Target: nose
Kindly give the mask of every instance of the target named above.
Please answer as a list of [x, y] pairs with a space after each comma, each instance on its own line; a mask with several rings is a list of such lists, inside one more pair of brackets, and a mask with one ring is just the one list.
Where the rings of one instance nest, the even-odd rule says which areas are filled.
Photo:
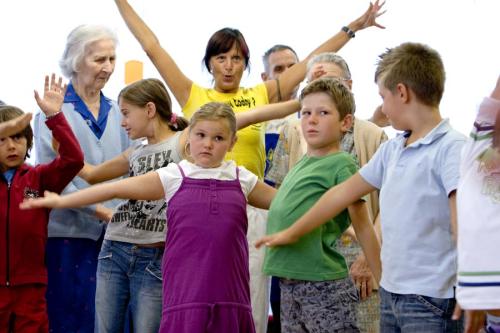
[[203, 142], [204, 148], [208, 149], [212, 149], [213, 145], [213, 142], [211, 138], [207, 137], [206, 136]]
[[308, 118], [308, 123], [311, 124], [316, 124], [318, 119], [316, 114], [315, 113], [311, 113]]
[[104, 62], [102, 70], [107, 73], [112, 73], [114, 70], [114, 63], [110, 60], [109, 59]]

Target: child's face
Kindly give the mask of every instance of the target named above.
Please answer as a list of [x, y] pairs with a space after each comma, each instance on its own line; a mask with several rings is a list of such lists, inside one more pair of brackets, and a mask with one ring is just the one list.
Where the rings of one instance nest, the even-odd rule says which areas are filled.
[[382, 111], [387, 117], [394, 128], [400, 130], [405, 130], [404, 126], [402, 126], [401, 111], [401, 107], [400, 100], [395, 92], [393, 92], [385, 87], [381, 81], [382, 80], [378, 80], [377, 82], [379, 93], [383, 101], [382, 106]]
[[147, 137], [149, 136], [150, 128], [151, 126], [149, 117], [147, 107], [139, 107], [128, 102], [124, 99], [120, 98], [119, 104], [122, 115], [121, 125], [126, 131], [128, 135], [131, 139], [137, 139]]
[[208, 168], [214, 168], [220, 166], [227, 152], [231, 150], [236, 141], [236, 137], [230, 130], [229, 125], [227, 120], [221, 119], [223, 120], [200, 120], [190, 129], [189, 136], [189, 146], [190, 154], [193, 159], [195, 164], [201, 167]]
[[19, 134], [8, 137], [4, 137], [0, 138], [0, 169], [2, 173], [8, 170], [8, 169], [15, 168], [23, 164], [26, 156], [27, 150], [27, 138]]
[[340, 141], [343, 133], [347, 131], [352, 125], [352, 115], [347, 115], [340, 121], [340, 115], [335, 104], [327, 93], [318, 92], [307, 95], [302, 101], [301, 116], [301, 123], [303, 134], [308, 146], [308, 154], [314, 156], [322, 156], [338, 150]]

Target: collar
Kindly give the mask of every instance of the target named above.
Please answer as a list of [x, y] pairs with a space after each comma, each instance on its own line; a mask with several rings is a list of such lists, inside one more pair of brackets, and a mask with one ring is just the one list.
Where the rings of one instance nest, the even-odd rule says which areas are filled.
[[[448, 118], [441, 120], [441, 122], [422, 138], [419, 139], [407, 147], [417, 147], [421, 145], [429, 145], [436, 141], [447, 133], [452, 129], [451, 125], [449, 123], [449, 119]], [[403, 143], [403, 144], [410, 135], [412, 131], [406, 131], [398, 135]]]

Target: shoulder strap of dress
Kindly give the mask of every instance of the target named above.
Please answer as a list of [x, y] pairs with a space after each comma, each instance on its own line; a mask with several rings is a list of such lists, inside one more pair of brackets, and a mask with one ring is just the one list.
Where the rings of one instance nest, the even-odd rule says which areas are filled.
[[239, 180], [239, 172], [240, 170], [238, 166], [236, 166], [236, 180], [240, 181]]
[[182, 178], [185, 178], [185, 176], [184, 172], [182, 168], [178, 163], [177, 165], [182, 176]]

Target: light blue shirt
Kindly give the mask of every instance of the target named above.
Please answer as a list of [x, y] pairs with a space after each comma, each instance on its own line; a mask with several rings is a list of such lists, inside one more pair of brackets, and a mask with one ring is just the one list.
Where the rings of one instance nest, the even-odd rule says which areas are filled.
[[[84, 117], [76, 110], [74, 102], [65, 102], [61, 108], [79, 143], [84, 154], [85, 162], [93, 165], [97, 165], [115, 157], [132, 145], [126, 133], [120, 124], [121, 120], [121, 113], [118, 105], [113, 101], [106, 99], [106, 103], [110, 105], [107, 122], [100, 138], [96, 136]], [[95, 204], [87, 207], [68, 209], [54, 209], [50, 211], [48, 230], [48, 237], [83, 238], [97, 240], [103, 234], [104, 224], [95, 217]], [[42, 111], [35, 114], [34, 126], [36, 154], [36, 164], [51, 162], [56, 156], [52, 146], [52, 135], [45, 123], [46, 118]], [[88, 187], [90, 185], [79, 177], [75, 177], [64, 190], [62, 194], [68, 194]], [[120, 201], [113, 200], [104, 204], [109, 208], [114, 208]]]
[[455, 281], [457, 267], [456, 262], [456, 246], [452, 238], [448, 195], [457, 188], [459, 176], [460, 153], [467, 137], [451, 128], [448, 120], [442, 120], [428, 135], [405, 147], [405, 142], [410, 133], [406, 132], [383, 144], [369, 162], [359, 172], [364, 180], [380, 190], [380, 214], [383, 240], [381, 253], [382, 263], [382, 271], [381, 286], [389, 292], [401, 294], [415, 294], [440, 298], [450, 298], [454, 296], [453, 288]]

